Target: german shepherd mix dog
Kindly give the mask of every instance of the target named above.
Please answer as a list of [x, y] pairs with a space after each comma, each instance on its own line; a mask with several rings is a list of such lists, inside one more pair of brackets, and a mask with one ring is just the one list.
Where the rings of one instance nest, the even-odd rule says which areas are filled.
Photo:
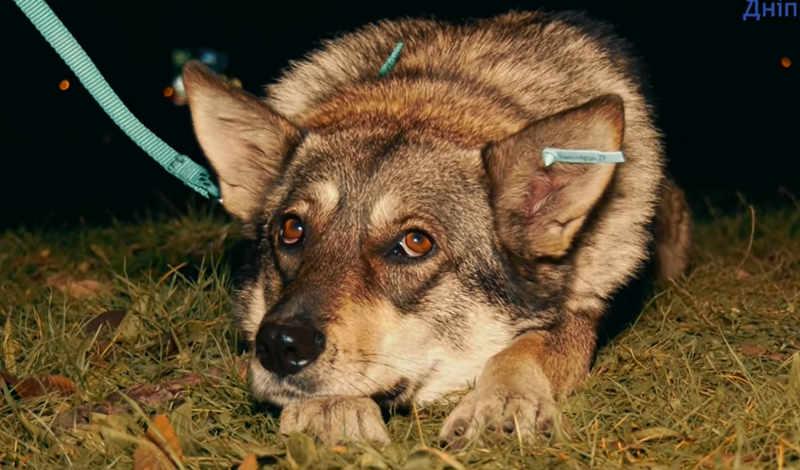
[[[295, 64], [259, 99], [231, 86], [197, 62], [186, 65], [184, 77], [196, 137], [219, 178], [225, 211], [242, 222], [245, 263], [234, 271], [236, 313], [243, 336], [253, 349], [249, 380], [255, 398], [281, 407], [281, 433], [310, 432], [326, 443], [350, 439], [385, 443], [389, 438], [379, 405], [424, 405], [474, 385], [443, 423], [441, 439], [460, 446], [484, 430], [529, 435], [551, 422], [558, 400], [580, 387], [612, 325], [640, 312], [656, 275], [664, 279], [682, 274], [688, 264], [690, 216], [683, 194], [664, 174], [665, 157], [641, 78], [627, 45], [608, 28], [579, 14], [513, 13], [457, 25], [428, 19], [385, 20], [328, 42]], [[623, 152], [626, 162], [618, 164], [558, 163], [546, 167], [541, 153], [545, 147]], [[398, 42], [405, 44], [394, 67], [383, 77], [378, 73]]]

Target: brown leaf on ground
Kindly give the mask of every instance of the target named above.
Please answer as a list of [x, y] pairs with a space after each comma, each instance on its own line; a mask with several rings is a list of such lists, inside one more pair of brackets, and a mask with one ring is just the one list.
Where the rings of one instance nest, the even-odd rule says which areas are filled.
[[[166, 402], [180, 397], [181, 393], [190, 387], [200, 384], [203, 380], [207, 380], [215, 384], [223, 375], [223, 371], [215, 368], [205, 370], [202, 375], [192, 373], [158, 384], [139, 384], [129, 388], [124, 393], [131, 399], [141, 404], [154, 408]], [[61, 413], [54, 422], [54, 426], [66, 429], [71, 429], [77, 425], [88, 424], [91, 413], [101, 413], [109, 415], [130, 411], [130, 405], [121, 397], [119, 392], [114, 392], [108, 396], [101, 402], [88, 403]]]
[[768, 354], [768, 348], [749, 346], [743, 346], [739, 348], [739, 349], [742, 354], [748, 356], [763, 356]]
[[179, 440], [167, 416], [163, 414], [158, 414], [153, 421], [154, 428], [148, 428], [146, 432], [146, 436], [160, 447], [169, 446], [178, 458], [183, 457], [183, 453], [179, 443]]
[[20, 380], [13, 376], [13, 375], [3, 372], [0, 371], [0, 378], [6, 383], [9, 388], [12, 388], [18, 384]]
[[160, 414], [153, 419], [153, 426], [148, 428], [145, 434], [147, 440], [139, 445], [134, 453], [134, 470], [171, 470], [176, 468], [167, 450], [171, 450], [179, 460], [183, 454], [178, 438], [166, 415]]
[[246, 456], [238, 467], [238, 470], [258, 470], [259, 466], [258, 465], [258, 460], [255, 454], [250, 453]]
[[84, 274], [88, 272], [91, 267], [91, 264], [87, 261], [83, 261], [77, 268], [80, 273]]
[[65, 273], [52, 276], [47, 279], [47, 284], [51, 287], [59, 290], [70, 296], [78, 298], [95, 296], [101, 292], [104, 288], [103, 284], [96, 280], [88, 278], [80, 278], [70, 274]]
[[36, 254], [25, 256], [11, 261], [9, 267], [14, 268], [26, 266], [48, 267], [58, 264], [58, 260], [50, 257], [51, 252], [48, 248]]
[[172, 463], [171, 459], [154, 444], [147, 441], [140, 444], [134, 452], [133, 456], [134, 460], [134, 470], [176, 470], [176, 466]]
[[[736, 460], [736, 454], [726, 453], [717, 458], [714, 454], [701, 458], [701, 465], [706, 468], [719, 468], [718, 465], [717, 459], [721, 460], [722, 468], [726, 469], [733, 468]], [[748, 463], [756, 461], [757, 457], [755, 454], [745, 454], [740, 456], [740, 463]]]
[[93, 335], [100, 330], [100, 337], [106, 337], [112, 335], [114, 331], [118, 328], [126, 316], [128, 312], [116, 310], [110, 310], [97, 315], [84, 326], [84, 333], [88, 335]]
[[64, 397], [71, 395], [77, 390], [76, 384], [71, 380], [65, 377], [58, 375], [45, 375], [31, 376], [23, 379], [19, 379], [7, 373], [0, 372], [0, 376], [7, 384], [12, 391], [22, 400], [34, 398], [50, 394], [58, 395]]
[[73, 429], [79, 426], [89, 425], [92, 420], [92, 415], [100, 414], [111, 416], [127, 412], [132, 409], [127, 404], [114, 406], [106, 403], [90, 403], [68, 409], [58, 414], [53, 423], [54, 428], [67, 429]]
[[[222, 372], [218, 369], [211, 369], [205, 371], [202, 376], [198, 374], [190, 373], [172, 380], [157, 385], [145, 384], [136, 385], [128, 389], [127, 395], [132, 399], [143, 404], [154, 408], [167, 401], [178, 397], [178, 395], [189, 387], [199, 385], [203, 380], [203, 376], [215, 383], [222, 376]], [[122, 399], [113, 394], [106, 400], [113, 401], [116, 399]]]
[[748, 272], [744, 270], [740, 269], [735, 270], [735, 275], [736, 279], [740, 280], [744, 280], [748, 279], [753, 276]]

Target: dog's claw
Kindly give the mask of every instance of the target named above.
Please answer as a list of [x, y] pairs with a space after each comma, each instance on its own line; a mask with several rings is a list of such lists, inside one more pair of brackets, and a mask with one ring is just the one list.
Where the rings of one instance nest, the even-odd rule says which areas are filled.
[[522, 394], [497, 385], [490, 385], [477, 388], [464, 397], [446, 420], [440, 432], [440, 438], [449, 443], [450, 449], [460, 449], [469, 441], [475, 440], [483, 429], [493, 432], [509, 434], [519, 434], [526, 438], [532, 436], [538, 429], [543, 429], [555, 414], [555, 402], [545, 395], [535, 394]]

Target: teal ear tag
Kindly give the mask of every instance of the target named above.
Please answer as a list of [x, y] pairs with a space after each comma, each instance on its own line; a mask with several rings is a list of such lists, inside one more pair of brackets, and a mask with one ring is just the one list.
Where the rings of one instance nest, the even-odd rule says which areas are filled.
[[549, 148], [549, 147], [542, 150], [542, 155], [546, 168], [557, 162], [570, 163], [586, 163], [590, 164], [611, 163], [624, 163], [625, 160], [622, 152], [604, 152], [593, 150], [572, 150]]

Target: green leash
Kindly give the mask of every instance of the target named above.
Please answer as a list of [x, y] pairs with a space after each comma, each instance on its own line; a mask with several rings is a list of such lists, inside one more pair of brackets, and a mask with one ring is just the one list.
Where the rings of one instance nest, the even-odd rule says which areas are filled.
[[383, 77], [387, 75], [394, 67], [404, 46], [403, 42], [398, 42], [395, 47], [393, 51], [388, 58], [379, 71], [378, 76]]
[[141, 148], [169, 172], [181, 180], [188, 186], [207, 198], [219, 199], [220, 191], [212, 181], [208, 172], [202, 167], [184, 155], [180, 154], [160, 139], [142, 124], [128, 109], [114, 92], [85, 52], [44, 0], [14, 0], [28, 18], [67, 64], [84, 86], [117, 125]]

